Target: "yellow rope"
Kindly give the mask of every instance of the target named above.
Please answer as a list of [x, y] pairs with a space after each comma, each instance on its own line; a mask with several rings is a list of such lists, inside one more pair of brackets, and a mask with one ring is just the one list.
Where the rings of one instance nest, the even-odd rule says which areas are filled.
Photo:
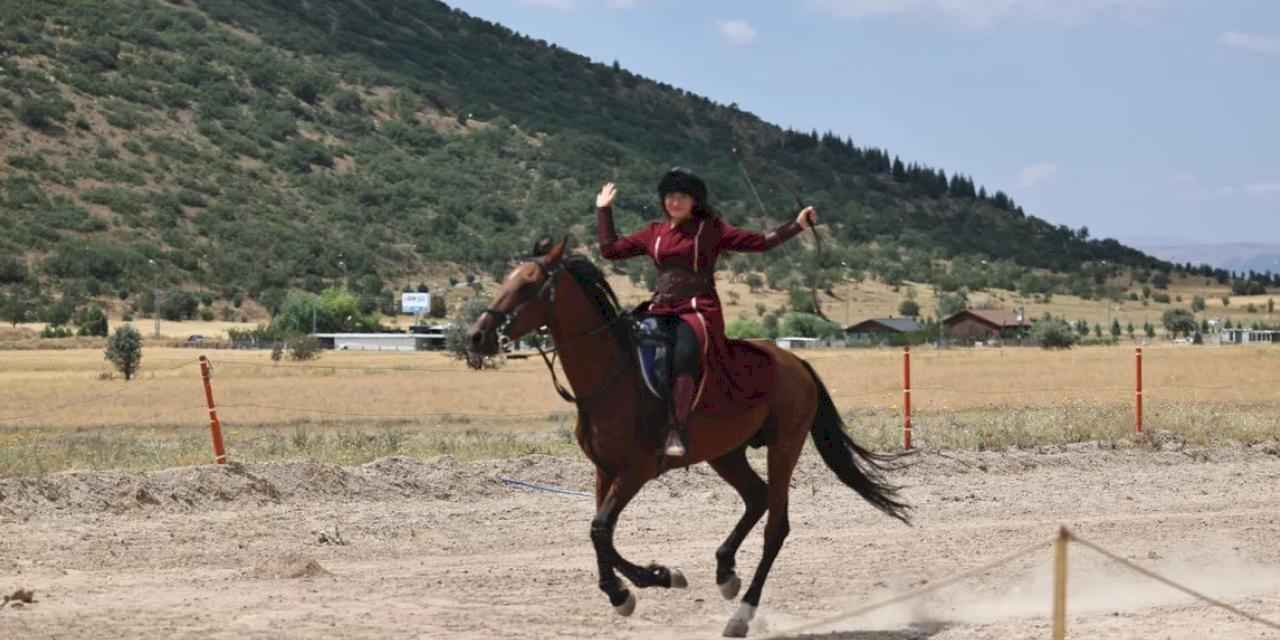
[[1107, 551], [1095, 544], [1080, 538], [1073, 534], [1069, 534], [1073, 541], [1113, 561], [1123, 565], [1142, 575], [1211, 605], [1225, 610], [1273, 629], [1280, 630], [1280, 624], [1243, 611], [1231, 605], [1203, 594], [1172, 581]]
[[844, 621], [937, 591], [967, 579], [993, 570], [999, 567], [1050, 547], [1055, 541], [1051, 540], [1030, 546], [982, 566], [911, 592], [798, 627], [764, 636], [763, 640], [786, 637]]

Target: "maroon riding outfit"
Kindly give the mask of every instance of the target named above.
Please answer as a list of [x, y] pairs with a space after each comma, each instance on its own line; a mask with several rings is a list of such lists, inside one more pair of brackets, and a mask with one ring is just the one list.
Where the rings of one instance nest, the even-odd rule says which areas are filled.
[[[724, 252], [761, 252], [769, 250], [801, 232], [803, 228], [793, 220], [764, 235], [736, 228], [697, 205], [694, 216], [677, 225], [669, 218], [651, 223], [635, 233], [619, 238], [616, 232], [610, 207], [597, 208], [597, 233], [601, 254], [607, 259], [615, 261], [647, 254], [654, 262], [658, 273], [655, 291], [648, 308], [649, 314], [678, 316], [691, 327], [699, 342], [703, 362], [701, 380], [696, 382], [690, 374], [677, 375], [673, 387], [674, 420], [681, 429], [694, 409], [707, 413], [730, 413], [743, 410], [764, 399], [773, 374], [772, 360], [766, 353], [746, 341], [726, 340], [721, 304], [715, 286], [714, 274], [718, 257]], [[700, 204], [706, 198], [704, 186], [701, 193], [691, 193]]]

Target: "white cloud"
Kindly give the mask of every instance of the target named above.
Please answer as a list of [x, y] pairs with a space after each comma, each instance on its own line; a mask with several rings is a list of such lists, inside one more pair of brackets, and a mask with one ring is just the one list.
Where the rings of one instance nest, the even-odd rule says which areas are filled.
[[1236, 32], [1224, 32], [1219, 38], [1219, 42], [1226, 46], [1265, 55], [1280, 55], [1280, 37], [1274, 37]]
[[551, 9], [561, 11], [571, 11], [574, 7], [574, 0], [516, 0], [519, 4], [532, 7]]
[[1021, 185], [1026, 188], [1032, 188], [1051, 179], [1056, 175], [1058, 168], [1056, 164], [1047, 162], [1040, 162], [1021, 169], [1019, 178]]
[[939, 16], [971, 28], [984, 28], [1004, 20], [1015, 18], [1068, 23], [1077, 23], [1095, 14], [1140, 12], [1161, 6], [1166, 0], [904, 0], [810, 0], [811, 4], [819, 10], [836, 16], [857, 18], [892, 15], [914, 15]]
[[749, 23], [744, 20], [736, 20], [721, 21], [717, 24], [721, 34], [729, 43], [738, 46], [744, 46], [752, 44], [755, 40], [757, 36], [757, 32]]

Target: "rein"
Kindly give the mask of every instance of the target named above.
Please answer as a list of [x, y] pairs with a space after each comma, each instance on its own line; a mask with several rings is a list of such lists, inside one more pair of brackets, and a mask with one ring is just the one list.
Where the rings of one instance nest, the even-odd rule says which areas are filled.
[[[534, 345], [550, 372], [554, 386], [558, 394], [567, 402], [578, 404], [584, 404], [594, 399], [613, 385], [626, 369], [626, 354], [624, 353], [620, 363], [610, 375], [586, 396], [576, 397], [559, 381], [554, 365], [560, 351], [566, 345], [581, 339], [591, 337], [610, 329], [620, 321], [632, 321], [632, 315], [614, 306], [616, 317], [594, 328], [570, 337], [558, 343], [550, 349], [545, 349], [539, 344]], [[481, 313], [493, 315], [499, 322], [496, 332], [503, 346], [512, 342], [506, 331], [525, 302], [510, 312], [490, 307]], [[564, 268], [560, 266], [549, 270], [539, 261], [534, 261], [547, 280], [536, 297], [541, 298], [545, 296], [550, 304], [550, 314], [554, 314], [555, 290], [555, 277]], [[546, 336], [544, 329], [539, 328], [538, 334]]]

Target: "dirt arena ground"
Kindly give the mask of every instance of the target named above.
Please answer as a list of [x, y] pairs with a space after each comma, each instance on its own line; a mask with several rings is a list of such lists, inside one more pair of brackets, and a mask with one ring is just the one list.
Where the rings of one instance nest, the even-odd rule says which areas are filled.
[[[640, 605], [632, 618], [617, 618], [598, 589], [588, 531], [591, 499], [512, 487], [501, 477], [589, 491], [592, 469], [581, 458], [530, 457], [486, 462], [385, 458], [355, 468], [308, 463], [186, 468], [147, 473], [90, 472], [0, 479], [0, 591], [34, 590], [35, 602], [0, 608], [0, 638], [717, 638], [733, 608], [715, 590], [713, 552], [740, 513], [738, 497], [705, 467], [669, 473], [650, 485], [624, 514], [617, 539], [620, 550], [634, 561], [658, 560], [681, 568], [691, 581], [688, 591], [636, 591]], [[911, 529], [876, 513], [835, 479], [812, 450], [803, 456], [793, 492], [790, 536], [775, 568], [751, 635], [780, 632], [935, 582], [1037, 542], [1047, 543], [1043, 551], [922, 599], [795, 637], [853, 640], [1049, 638], [1051, 540], [1060, 524], [1130, 560], [1264, 617], [1280, 620], [1280, 492], [1280, 446], [1192, 449], [1170, 442], [1160, 446], [1105, 448], [1090, 444], [1009, 452], [925, 452], [899, 477], [917, 511]], [[1280, 633], [1204, 605], [1129, 572], [1076, 545], [1071, 547], [1070, 634], [1078, 638], [1278, 638]], [[738, 556], [745, 580], [759, 556], [762, 531], [757, 528]]]

